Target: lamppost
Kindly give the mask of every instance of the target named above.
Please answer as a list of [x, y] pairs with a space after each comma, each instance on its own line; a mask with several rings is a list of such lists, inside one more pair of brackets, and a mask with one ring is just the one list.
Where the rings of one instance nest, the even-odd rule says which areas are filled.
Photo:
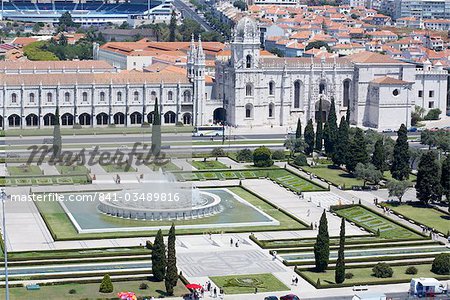
[[2, 203], [2, 222], [3, 226], [2, 228], [3, 238], [4, 246], [3, 244], [4, 252], [4, 256], [5, 276], [5, 290], [6, 300], [9, 300], [9, 293], [8, 274], [8, 270], [7, 251], [6, 232], [5, 211], [5, 204], [7, 197], [7, 196], [3, 188], [0, 191], [0, 196]]

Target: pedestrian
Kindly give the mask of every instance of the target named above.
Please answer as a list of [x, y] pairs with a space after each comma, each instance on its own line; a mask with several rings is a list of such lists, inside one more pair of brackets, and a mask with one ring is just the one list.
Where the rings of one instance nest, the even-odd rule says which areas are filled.
[[295, 280], [295, 286], [299, 285], [298, 284], [298, 277], [296, 277]]
[[295, 283], [295, 275], [293, 275], [291, 281], [291, 285], [294, 285]]
[[233, 238], [230, 238], [230, 246], [233, 246]]
[[211, 284], [209, 280], [207, 283], [207, 290], [210, 291], [211, 289]]
[[218, 288], [214, 287], [214, 298], [218, 297], [217, 296], [217, 289]]
[[256, 286], [255, 288], [255, 292], [253, 293], [257, 294], [258, 292], [258, 290]]

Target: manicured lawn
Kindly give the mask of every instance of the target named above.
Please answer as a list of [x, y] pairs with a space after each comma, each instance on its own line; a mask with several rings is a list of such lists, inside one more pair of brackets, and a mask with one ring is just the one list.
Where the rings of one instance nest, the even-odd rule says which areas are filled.
[[273, 180], [277, 182], [295, 192], [310, 191], [325, 190], [312, 182], [311, 182], [304, 179], [295, 174], [290, 172], [283, 169], [276, 169], [269, 172], [269, 177]]
[[[391, 172], [389, 171], [385, 171], [383, 174], [384, 179], [388, 180], [388, 181], [393, 179], [392, 176]], [[413, 174], [409, 174], [409, 176], [408, 181], [412, 182], [416, 182], [417, 178], [417, 176]]]
[[[114, 289], [114, 293], [104, 294], [97, 292], [101, 283], [72, 284], [68, 284], [49, 286], [41, 286], [40, 290], [34, 291], [27, 291], [25, 287], [15, 288], [10, 288], [11, 299], [29, 300], [42, 299], [50, 300], [71, 299], [75, 300], [84, 299], [109, 299], [116, 298], [118, 292], [127, 291], [131, 291], [135, 292], [137, 296], [144, 297], [148, 297], [152, 296], [158, 298], [161, 296], [165, 296], [165, 289], [164, 282], [153, 282], [146, 280], [140, 281], [129, 281], [113, 282]], [[184, 286], [182, 282], [179, 280], [177, 285], [174, 289], [175, 296], [181, 296], [189, 292]], [[140, 291], [139, 286], [143, 281], [148, 285], [148, 289]], [[68, 294], [71, 289], [77, 290], [75, 294]], [[0, 293], [0, 299], [4, 299], [4, 293]]]
[[[405, 270], [410, 265], [404, 266], [395, 266], [391, 268], [394, 270], [393, 277], [389, 278], [378, 278], [372, 275], [372, 268], [360, 268], [346, 269], [346, 273], [351, 273], [354, 275], [353, 278], [344, 280], [344, 284], [353, 284], [357, 285], [364, 284], [380, 284], [384, 282], [388, 282], [392, 280], [400, 280], [405, 282], [409, 282], [411, 278], [435, 278], [437, 275], [431, 272], [431, 264], [425, 264], [421, 265], [415, 265], [419, 272], [415, 275], [411, 275], [405, 274]], [[310, 270], [306, 271], [301, 270], [300, 273], [312, 280], [315, 284], [320, 277], [321, 286], [332, 287], [335, 283], [334, 279], [335, 274], [334, 270], [328, 270], [322, 273], [318, 273]], [[450, 276], [446, 277], [450, 278]]]
[[271, 274], [253, 274], [249, 275], [237, 275], [225, 276], [209, 277], [218, 287], [223, 287], [225, 294], [241, 294], [254, 293], [257, 287], [258, 293], [280, 291], [289, 291], [290, 289], [273, 275]]
[[400, 226], [393, 222], [361, 206], [355, 206], [350, 207], [336, 210], [336, 213], [340, 216], [345, 218], [374, 233], [377, 233], [378, 229], [380, 232], [380, 237], [387, 239], [416, 239], [421, 237], [421, 236], [405, 228]]
[[155, 171], [159, 170], [160, 169], [164, 171], [180, 171], [181, 169], [176, 165], [173, 162], [169, 161], [168, 163], [160, 164], [156, 165], [153, 163], [147, 165], [149, 168]]
[[224, 164], [218, 161], [214, 160], [207, 160], [205, 161], [192, 161], [191, 163], [195, 168], [199, 170], [218, 169], [227, 169], [228, 167]]
[[15, 166], [8, 166], [7, 168], [10, 175], [11, 176], [25, 176], [38, 175], [42, 175], [42, 172], [39, 166], [35, 165], [27, 165], [23, 164], [25, 165]]
[[434, 228], [439, 231], [445, 234], [450, 230], [450, 215], [444, 213], [430, 207], [422, 206], [418, 204], [413, 206], [411, 203], [405, 204], [383, 203], [383, 205], [404, 216], [415, 221], [423, 224], [429, 227]]
[[314, 174], [319, 177], [335, 184], [335, 185], [343, 187], [345, 189], [351, 189], [351, 187], [355, 185], [358, 186], [363, 186], [363, 181], [358, 179], [351, 174], [339, 168], [332, 166], [325, 166], [313, 167], [305, 166], [301, 168], [306, 171]]
[[134, 167], [130, 166], [127, 164], [123, 164], [119, 165], [115, 164], [113, 165], [104, 165], [102, 166], [105, 171], [109, 173], [134, 172], [136, 172], [136, 170]]
[[61, 175], [73, 175], [86, 174], [88, 173], [88, 169], [84, 166], [76, 166], [78, 165], [71, 166], [67, 166], [55, 165], [56, 168]]
[[73, 184], [85, 184], [89, 183], [89, 178], [85, 175], [74, 175], [70, 176], [45, 176], [27, 177], [23, 176], [15, 177], [0, 178], [0, 185], [13, 186], [18, 186], [39, 185], [47, 185], [58, 184], [62, 185]]

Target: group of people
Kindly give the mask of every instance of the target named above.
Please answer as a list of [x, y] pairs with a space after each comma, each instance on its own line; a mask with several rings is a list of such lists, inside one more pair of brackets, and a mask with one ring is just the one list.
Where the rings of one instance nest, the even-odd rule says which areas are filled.
[[236, 246], [234, 247], [238, 248], [240, 243], [239, 239], [233, 240], [233, 238], [230, 238], [230, 247]]
[[224, 292], [222, 288], [213, 287], [210, 281], [207, 281], [202, 287], [199, 291], [195, 290], [191, 295], [191, 299], [197, 300], [205, 297], [205, 293], [209, 294], [210, 297], [223, 299]]
[[296, 286], [298, 285], [298, 281], [299, 281], [297, 276], [294, 275], [292, 276], [291, 285]]

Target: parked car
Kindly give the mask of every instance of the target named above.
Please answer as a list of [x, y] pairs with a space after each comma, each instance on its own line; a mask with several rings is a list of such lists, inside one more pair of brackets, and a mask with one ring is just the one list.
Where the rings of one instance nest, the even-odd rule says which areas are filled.
[[418, 131], [417, 127], [410, 127], [408, 130], [408, 132], [417, 132]]
[[299, 300], [301, 299], [297, 296], [293, 294], [290, 294], [280, 297], [280, 300]]
[[395, 131], [393, 129], [387, 128], [389, 129], [385, 129], [381, 132], [386, 133], [392, 133]]
[[278, 297], [276, 296], [268, 296], [263, 299], [265, 300], [278, 300]]

